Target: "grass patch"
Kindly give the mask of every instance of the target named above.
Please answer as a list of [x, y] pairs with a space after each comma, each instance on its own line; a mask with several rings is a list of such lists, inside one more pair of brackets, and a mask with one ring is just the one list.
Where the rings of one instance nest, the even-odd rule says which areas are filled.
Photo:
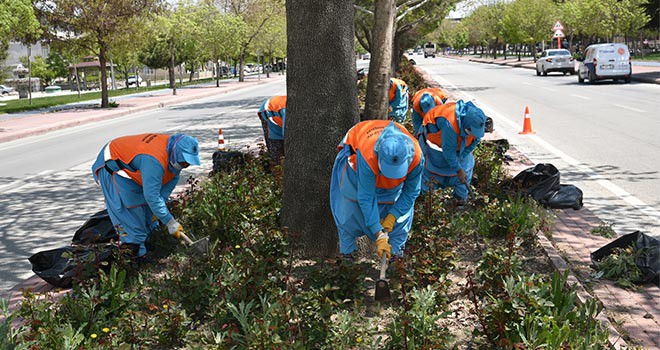
[[634, 55], [631, 57], [635, 60], [642, 61], [660, 61], [660, 52], [656, 52], [648, 54], [647, 54], [643, 56], [639, 55]]
[[[40, 109], [55, 106], [79, 102], [95, 100], [101, 98], [101, 91], [81, 93], [79, 98], [77, 94], [32, 98], [31, 106], [28, 99], [11, 100], [4, 102], [6, 105], [0, 107], [0, 114], [21, 112]], [[159, 86], [132, 88], [128, 88], [116, 90], [108, 90], [108, 94], [109, 98], [150, 91], [161, 90], [168, 89], [167, 85], [160, 85]], [[177, 84], [178, 87], [210, 82], [215, 80], [207, 77], [207, 79], [196, 80], [192, 82], [185, 82], [181, 85]]]

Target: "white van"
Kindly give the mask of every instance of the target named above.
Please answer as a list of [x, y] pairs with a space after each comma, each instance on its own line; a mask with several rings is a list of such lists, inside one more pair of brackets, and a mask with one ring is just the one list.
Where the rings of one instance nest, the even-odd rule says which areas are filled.
[[599, 44], [591, 45], [586, 48], [584, 56], [579, 65], [578, 74], [578, 82], [583, 83], [585, 79], [588, 79], [590, 84], [603, 79], [623, 80], [628, 84], [631, 79], [631, 66], [629, 49], [625, 44], [613, 43]]
[[434, 43], [430, 42], [427, 42], [424, 46], [423, 48], [424, 58], [426, 58], [430, 56], [434, 58], [435, 58], [436, 51], [436, 47]]

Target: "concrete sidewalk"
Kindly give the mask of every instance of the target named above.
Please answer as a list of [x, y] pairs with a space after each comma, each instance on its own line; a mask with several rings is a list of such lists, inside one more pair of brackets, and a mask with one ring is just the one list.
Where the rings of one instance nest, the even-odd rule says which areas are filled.
[[[516, 56], [507, 56], [506, 60], [501, 57], [497, 59], [479, 57], [470, 55], [458, 56], [450, 55], [452, 56], [440, 56], [446, 58], [451, 58], [465, 60], [479, 63], [496, 64], [506, 66], [516, 67], [535, 70], [536, 68], [535, 63], [531, 57], [523, 57], [519, 62]], [[639, 82], [655, 84], [660, 84], [660, 66], [649, 66], [635, 65], [633, 62], [631, 80]], [[576, 63], [576, 69], [577, 67], [577, 61]]]
[[86, 105], [76, 108], [53, 112], [39, 111], [26, 115], [0, 120], [0, 143], [19, 139], [25, 137], [37, 135], [60, 129], [123, 116], [143, 111], [155, 109], [178, 104], [193, 100], [230, 92], [258, 84], [283, 80], [286, 76], [273, 74], [270, 78], [245, 77], [245, 82], [240, 83], [236, 81], [222, 81], [220, 87], [210, 86], [177, 88], [177, 95], [171, 95], [171, 88], [164, 91], [153, 91], [149, 93], [141, 93], [134, 95], [128, 95], [119, 100], [119, 106], [115, 108], [103, 109]]

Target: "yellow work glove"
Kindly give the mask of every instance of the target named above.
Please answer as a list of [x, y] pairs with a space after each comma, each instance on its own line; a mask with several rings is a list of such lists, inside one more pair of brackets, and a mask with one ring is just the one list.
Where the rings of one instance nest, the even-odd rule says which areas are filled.
[[375, 242], [376, 246], [376, 252], [379, 257], [382, 257], [383, 253], [387, 255], [388, 259], [391, 257], [391, 246], [389, 243], [389, 237], [386, 232], [380, 231], [377, 235], [377, 238]]
[[390, 212], [385, 218], [380, 221], [384, 231], [391, 232], [392, 232], [396, 219]]
[[183, 228], [173, 217], [166, 225], [169, 233], [175, 237], [175, 238], [180, 239], [181, 237], [181, 233], [183, 233]]

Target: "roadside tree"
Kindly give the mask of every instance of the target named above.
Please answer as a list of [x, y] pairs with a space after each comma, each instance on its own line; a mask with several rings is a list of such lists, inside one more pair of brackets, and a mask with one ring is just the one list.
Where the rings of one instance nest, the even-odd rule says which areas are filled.
[[305, 256], [329, 257], [337, 253], [337, 233], [331, 213], [329, 195], [330, 176], [336, 153], [336, 147], [344, 135], [358, 120], [357, 94], [355, 79], [356, 71], [354, 51], [353, 13], [352, 0], [323, 1], [311, 0], [290, 0], [286, 1], [288, 70], [287, 79], [287, 113], [283, 186], [282, 223], [300, 244]]
[[[261, 52], [264, 57], [264, 64], [266, 66], [273, 67], [277, 58], [282, 58], [286, 57], [286, 47], [287, 43], [286, 32], [286, 17], [285, 8], [276, 8], [270, 20], [265, 23], [265, 26], [261, 35], [257, 36], [254, 47], [257, 51], [257, 56]], [[267, 77], [269, 77], [269, 70], [265, 70]], [[268, 55], [268, 59], [265, 61], [265, 55]]]
[[200, 41], [200, 45], [204, 50], [205, 56], [213, 62], [215, 66], [216, 76], [216, 87], [219, 87], [219, 80], [222, 73], [220, 63], [223, 59], [227, 60], [228, 57], [235, 57], [239, 54], [241, 38], [243, 38], [247, 29], [245, 23], [242, 18], [230, 13], [222, 12], [209, 0], [200, 4], [196, 10], [194, 17], [196, 23], [197, 35]]
[[284, 4], [284, 0], [225, 0], [225, 9], [235, 15], [240, 17], [246, 24], [246, 31], [240, 41], [240, 45], [238, 57], [239, 61], [239, 81], [244, 82], [244, 70], [245, 60], [251, 51], [257, 36], [261, 35], [267, 22], [273, 17]]
[[49, 0], [47, 1], [37, 1], [36, 7], [47, 26], [50, 37], [63, 38], [69, 33], [75, 33], [74, 37], [90, 37], [92, 40], [76, 40], [75, 43], [92, 45], [86, 48], [93, 52], [98, 56], [101, 74], [101, 107], [106, 109], [109, 105], [106, 66], [108, 59], [108, 53], [113, 37], [124, 32], [133, 18], [146, 16], [158, 10], [160, 0], [88, 0], [83, 2], [76, 0]]

